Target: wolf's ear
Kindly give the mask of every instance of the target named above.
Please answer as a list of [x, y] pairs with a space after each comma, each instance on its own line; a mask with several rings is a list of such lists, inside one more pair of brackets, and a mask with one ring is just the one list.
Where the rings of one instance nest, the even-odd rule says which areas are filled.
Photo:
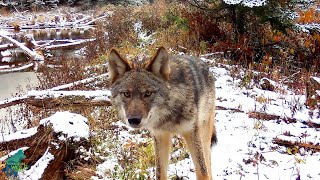
[[169, 56], [167, 51], [164, 47], [160, 47], [155, 55], [149, 62], [146, 67], [146, 69], [154, 74], [159, 77], [167, 81], [169, 80], [170, 70], [169, 60]]
[[130, 62], [121, 57], [119, 53], [114, 49], [112, 49], [109, 55], [108, 60], [108, 68], [109, 72], [110, 84], [111, 85], [119, 78], [123, 76], [125, 72], [129, 71], [131, 69], [130, 66]]

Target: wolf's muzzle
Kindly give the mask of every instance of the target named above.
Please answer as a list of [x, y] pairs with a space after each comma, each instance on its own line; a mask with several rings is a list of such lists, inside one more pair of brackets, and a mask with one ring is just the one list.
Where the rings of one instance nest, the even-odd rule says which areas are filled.
[[139, 127], [139, 126], [141, 122], [141, 118], [129, 118], [128, 120], [129, 124], [133, 127]]

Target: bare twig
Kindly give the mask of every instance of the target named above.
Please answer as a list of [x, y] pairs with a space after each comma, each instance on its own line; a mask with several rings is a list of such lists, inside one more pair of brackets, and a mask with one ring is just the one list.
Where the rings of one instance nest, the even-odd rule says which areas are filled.
[[78, 86], [78, 85], [90, 83], [98, 79], [103, 78], [107, 78], [108, 76], [108, 74], [106, 73], [104, 74], [102, 74], [98, 76], [84, 79], [74, 82], [67, 84], [66, 84], [59, 86], [49, 89], [49, 90], [54, 91], [62, 90], [74, 87], [74, 86]]
[[69, 48], [82, 45], [88, 42], [91, 42], [97, 40], [95, 39], [86, 39], [82, 40], [73, 40], [68, 43], [63, 44], [53, 45], [46, 46], [43, 48], [49, 50], [60, 49], [65, 48]]
[[99, 17], [88, 22], [83, 24], [84, 25], [86, 26], [91, 25], [96, 21], [107, 17], [111, 15], [107, 14], [106, 14], [104, 15]]

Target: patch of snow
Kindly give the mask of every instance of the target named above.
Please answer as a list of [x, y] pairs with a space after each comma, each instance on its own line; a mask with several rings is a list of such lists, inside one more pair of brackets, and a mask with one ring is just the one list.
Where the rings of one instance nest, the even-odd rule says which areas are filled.
[[44, 171], [48, 165], [50, 161], [51, 161], [55, 158], [54, 157], [49, 151], [49, 147], [45, 152], [43, 156], [32, 166], [28, 170], [20, 172], [18, 174], [19, 179], [30, 179], [34, 180], [39, 179], [41, 178]]
[[192, 179], [196, 180], [196, 174], [194, 173], [195, 169], [194, 170], [194, 165], [191, 159], [187, 158], [186, 159], [176, 162], [178, 163], [171, 164], [170, 163], [168, 173], [169, 177], [175, 177], [173, 176], [183, 177], [185, 179]]
[[20, 139], [29, 137], [33, 135], [37, 132], [37, 128], [35, 127], [36, 128], [25, 129], [20, 131], [14, 132], [16, 133], [5, 134], [1, 133], [0, 136], [0, 142], [5, 142], [17, 139]]
[[11, 57], [12, 55], [10, 51], [6, 50], [5, 51], [1, 51], [0, 54], [2, 57]]
[[277, 138], [282, 140], [292, 142], [297, 142], [295, 141], [299, 142], [300, 140], [298, 137], [294, 136], [279, 135], [278, 134]]
[[320, 32], [320, 24], [316, 23], [311, 23], [313, 24], [296, 24], [295, 26], [300, 30], [307, 33], [310, 33], [310, 30], [314, 30]]
[[143, 25], [141, 21], [139, 21], [134, 24], [134, 30], [138, 35], [139, 40], [140, 38], [140, 45], [138, 46], [143, 47], [153, 44], [156, 41], [150, 37], [152, 37], [152, 34], [148, 35], [148, 33], [143, 29]]
[[320, 83], [320, 78], [318, 77], [310, 77], [313, 79], [319, 83]]
[[[11, 67], [8, 65], [2, 65], [1, 67], [0, 65], [0, 70], [2, 69], [6, 69]], [[3, 62], [3, 61], [2, 60], [2, 62]]]
[[118, 162], [117, 159], [110, 158], [112, 159], [109, 159], [105, 161], [101, 164], [98, 165], [96, 169], [97, 169], [96, 174], [99, 176], [92, 176], [91, 179], [94, 180], [105, 180], [109, 178], [102, 178], [104, 177], [106, 173], [110, 173], [110, 172], [114, 171], [115, 168], [120, 168], [119, 170], [121, 170], [121, 167]]
[[77, 141], [81, 139], [79, 138], [84, 138], [88, 139], [90, 131], [89, 132], [89, 127], [87, 123], [88, 122], [87, 118], [84, 117], [78, 114], [72, 113], [66, 111], [64, 112], [57, 112], [53, 115], [47, 118], [40, 121], [40, 124], [48, 126], [52, 125], [53, 128], [55, 132], [60, 133], [58, 132], [62, 132], [66, 137], [62, 136], [58, 137], [63, 139], [66, 138], [72, 138]]
[[3, 162], [10, 157], [16, 154], [19, 150], [23, 150], [24, 151], [30, 148], [28, 147], [20, 147], [22, 148], [18, 148], [17, 150], [12, 151], [8, 154], [2, 157], [0, 157], [0, 162]]

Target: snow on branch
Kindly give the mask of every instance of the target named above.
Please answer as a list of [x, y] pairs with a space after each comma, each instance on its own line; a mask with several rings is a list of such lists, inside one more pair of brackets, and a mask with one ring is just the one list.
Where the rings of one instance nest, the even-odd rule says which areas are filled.
[[11, 68], [0, 68], [0, 73], [5, 73], [18, 72], [27, 70], [33, 67], [34, 65], [34, 63], [30, 62], [32, 63], [21, 64], [23, 65], [13, 67]]
[[102, 78], [106, 78], [108, 77], [108, 73], [104, 73], [106, 74], [102, 74], [97, 76], [84, 79], [74, 82], [67, 84], [66, 84], [59, 86], [49, 89], [49, 90], [54, 91], [55, 91], [71, 88], [75, 86], [79, 86], [78, 85], [90, 83], [97, 80], [98, 79]]
[[251, 8], [255, 7], [262, 6], [266, 5], [266, 1], [268, 0], [222, 0], [227, 4], [233, 5], [240, 4]]
[[104, 91], [101, 90], [97, 91], [49, 91], [45, 90], [43, 91], [31, 91], [28, 93], [26, 103], [37, 107], [41, 107], [52, 108], [58, 106], [67, 106], [71, 105], [86, 106], [110, 106], [111, 102], [110, 98], [112, 93], [108, 90]]
[[3, 108], [19, 104], [24, 103], [38, 107], [52, 108], [58, 106], [78, 105], [79, 106], [110, 106], [111, 104], [110, 99], [111, 93], [109, 90], [103, 91], [102, 90], [96, 91], [53, 91], [47, 90], [39, 91], [33, 90], [26, 95], [19, 97], [13, 98], [8, 100], [0, 101], [0, 108]]

